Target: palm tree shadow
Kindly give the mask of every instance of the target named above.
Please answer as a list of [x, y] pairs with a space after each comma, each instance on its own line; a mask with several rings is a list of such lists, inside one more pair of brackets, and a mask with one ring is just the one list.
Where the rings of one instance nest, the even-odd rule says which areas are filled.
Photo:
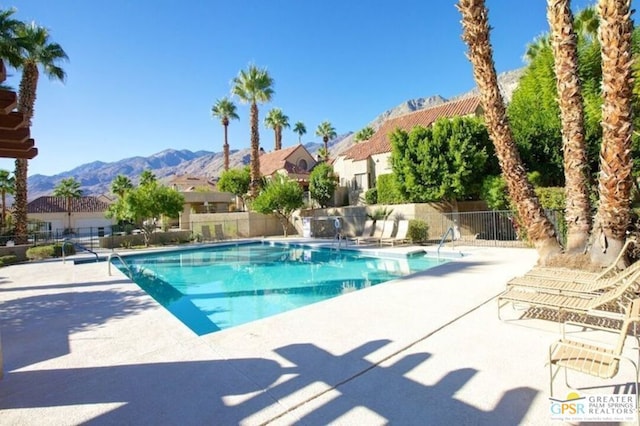
[[[288, 361], [288, 368], [273, 360], [257, 358], [152, 363], [49, 370], [15, 371], [8, 373], [0, 390], [0, 409], [23, 409], [47, 407], [96, 406], [92, 424], [153, 423], [175, 424], [232, 424], [257, 422], [262, 423], [292, 415], [289, 411], [323, 395], [328, 390], [337, 394], [320, 405], [312, 403], [308, 411], [298, 419], [302, 424], [329, 424], [353, 409], [363, 407], [392, 424], [517, 424], [521, 422], [537, 394], [536, 390], [524, 387], [508, 390], [493, 410], [485, 411], [456, 398], [456, 392], [469, 382], [477, 370], [464, 368], [446, 372], [440, 381], [432, 385], [426, 385], [407, 378], [405, 374], [430, 359], [430, 353], [418, 353], [402, 357], [388, 366], [375, 365], [365, 358], [373, 352], [385, 346], [388, 340], [369, 342], [341, 355], [335, 355], [312, 344], [289, 345], [276, 349], [277, 353]], [[115, 408], [103, 409], [103, 404], [113, 404]]]

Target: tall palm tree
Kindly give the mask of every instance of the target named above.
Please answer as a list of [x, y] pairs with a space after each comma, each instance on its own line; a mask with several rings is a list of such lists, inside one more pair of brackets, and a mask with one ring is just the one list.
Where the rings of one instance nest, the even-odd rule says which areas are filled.
[[82, 196], [82, 191], [80, 188], [80, 184], [75, 178], [71, 177], [62, 179], [56, 186], [53, 193], [55, 197], [64, 197], [66, 205], [68, 217], [68, 225], [67, 229], [71, 230], [71, 213], [72, 211], [71, 200], [79, 198]]
[[223, 147], [224, 159], [224, 169], [225, 171], [229, 169], [229, 155], [228, 132], [228, 127], [230, 119], [239, 119], [236, 110], [236, 106], [232, 101], [225, 97], [218, 100], [217, 99], [211, 110], [213, 116], [219, 118], [224, 128], [224, 143]]
[[316, 136], [319, 136], [323, 138], [324, 148], [324, 160], [328, 161], [329, 158], [328, 141], [336, 137], [336, 132], [334, 128], [329, 121], [325, 121], [320, 124], [316, 130]]
[[131, 179], [124, 175], [120, 174], [115, 177], [110, 186], [111, 192], [122, 199], [126, 192], [134, 188]]
[[270, 110], [265, 118], [265, 125], [269, 128], [273, 129], [275, 134], [275, 151], [282, 149], [282, 128], [290, 128], [289, 121], [289, 117], [283, 113], [281, 109], [277, 108], [274, 108]]
[[274, 93], [274, 80], [269, 74], [266, 69], [261, 69], [254, 65], [249, 65], [248, 70], [241, 70], [238, 75], [234, 78], [233, 83], [232, 93], [237, 96], [242, 102], [250, 104], [251, 151], [251, 173], [250, 192], [252, 197], [256, 196], [261, 181], [260, 172], [260, 166], [259, 119], [258, 103], [265, 103], [270, 101]]
[[293, 131], [298, 134], [299, 138], [298, 143], [301, 144], [301, 138], [304, 134], [308, 133], [307, 132], [306, 128], [303, 122], [297, 121], [294, 126]]
[[528, 235], [540, 254], [541, 263], [545, 263], [549, 257], [560, 252], [561, 248], [557, 240], [554, 227], [545, 214], [540, 202], [527, 178], [526, 171], [514, 141], [508, 122], [502, 97], [499, 90], [489, 37], [488, 13], [483, 0], [459, 0], [457, 6], [462, 16], [463, 38], [469, 48], [468, 56], [473, 66], [473, 75], [479, 90], [488, 130], [495, 147], [496, 152], [510, 196], [516, 205], [520, 217], [527, 231]]
[[12, 17], [16, 10], [12, 8], [5, 10], [0, 10], [0, 60], [6, 60], [12, 66], [19, 67], [21, 60], [19, 52], [20, 42], [16, 35], [16, 33], [22, 22], [14, 19]]
[[571, 254], [583, 253], [587, 245], [591, 228], [591, 207], [589, 197], [588, 172], [588, 164], [585, 138], [583, 101], [578, 73], [577, 36], [574, 30], [573, 16], [570, 7], [570, 0], [548, 0], [547, 14], [551, 31], [551, 46], [553, 50], [558, 98], [562, 127], [566, 203], [565, 216], [567, 227], [567, 236], [566, 253]]
[[0, 223], [3, 228], [6, 222], [6, 194], [14, 194], [15, 190], [15, 177], [11, 176], [9, 171], [5, 170], [0, 170], [0, 193], [2, 204], [2, 213], [0, 219]]
[[[20, 49], [22, 76], [19, 87], [18, 104], [18, 111], [24, 114], [30, 126], [33, 118], [40, 68], [49, 79], [64, 81], [66, 76], [65, 71], [56, 64], [69, 58], [59, 44], [51, 42], [48, 30], [35, 24], [35, 23], [20, 25], [16, 31], [16, 35], [21, 43]], [[26, 243], [27, 233], [27, 175], [28, 163], [26, 159], [17, 159], [15, 163], [16, 193], [14, 205], [14, 213], [16, 225], [16, 243]]]
[[630, 16], [630, 0], [600, 0], [598, 7], [600, 18], [598, 34], [601, 47], [602, 65], [602, 94], [603, 98], [602, 117], [602, 142], [600, 154], [600, 172], [598, 181], [599, 203], [595, 221], [595, 238], [590, 253], [592, 263], [604, 265], [609, 264], [618, 256], [626, 238], [626, 231], [630, 221], [630, 199], [632, 184], [631, 138], [632, 132], [632, 61], [631, 48], [633, 25]]

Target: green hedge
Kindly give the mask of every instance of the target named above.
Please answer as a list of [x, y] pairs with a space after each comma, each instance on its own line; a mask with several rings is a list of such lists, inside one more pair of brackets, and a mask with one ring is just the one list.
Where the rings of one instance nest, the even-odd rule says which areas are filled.
[[428, 224], [424, 220], [418, 219], [411, 219], [409, 223], [407, 235], [410, 240], [414, 243], [422, 243], [427, 241], [429, 237], [428, 231], [429, 229]]
[[2, 266], [6, 266], [17, 263], [17, 256], [15, 255], [3, 255], [5, 256], [0, 256], [0, 267]]
[[378, 199], [377, 188], [370, 188], [372, 189], [367, 190], [365, 194], [365, 200], [366, 204], [371, 205], [377, 204]]
[[377, 181], [376, 185], [377, 191], [377, 201], [381, 204], [401, 204], [406, 201], [401, 192], [399, 186], [396, 181], [394, 174], [385, 174], [377, 177]]
[[[56, 244], [54, 245], [48, 245], [38, 246], [30, 248], [26, 251], [26, 257], [31, 260], [39, 260], [58, 257], [62, 256], [62, 244]], [[68, 244], [64, 244], [65, 255], [69, 256], [76, 253], [74, 245]]]

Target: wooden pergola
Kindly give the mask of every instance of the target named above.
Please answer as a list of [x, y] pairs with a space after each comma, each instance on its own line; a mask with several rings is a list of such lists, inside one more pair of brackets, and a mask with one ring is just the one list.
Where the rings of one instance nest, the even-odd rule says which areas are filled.
[[[0, 89], [0, 157], [7, 158], [33, 159], [38, 153], [34, 140], [30, 136], [29, 124], [22, 113], [14, 111], [17, 105], [17, 96], [15, 92], [8, 90]], [[6, 69], [2, 61], [0, 61], [0, 83], [6, 80]]]

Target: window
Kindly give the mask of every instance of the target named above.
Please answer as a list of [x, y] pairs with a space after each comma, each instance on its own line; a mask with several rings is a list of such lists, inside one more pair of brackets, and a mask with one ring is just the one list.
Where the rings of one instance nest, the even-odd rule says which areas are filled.
[[365, 184], [368, 184], [368, 174], [364, 173], [365, 174], [356, 174], [354, 177], [354, 189], [364, 189]]
[[308, 165], [305, 159], [300, 159], [298, 162], [298, 168], [303, 171], [307, 171], [308, 167]]

